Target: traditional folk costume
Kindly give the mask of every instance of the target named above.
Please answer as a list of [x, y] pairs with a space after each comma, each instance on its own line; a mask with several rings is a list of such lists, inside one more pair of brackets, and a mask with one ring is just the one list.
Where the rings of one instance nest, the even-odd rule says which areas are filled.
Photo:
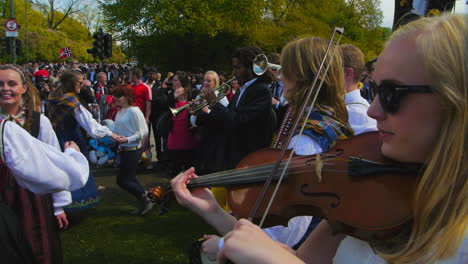
[[[82, 127], [92, 138], [99, 138], [112, 135], [112, 132], [106, 127], [101, 125], [94, 120], [91, 113], [87, 110], [79, 103], [78, 99], [74, 93], [67, 93], [58, 98], [49, 98], [50, 106], [50, 116], [62, 150], [66, 141], [74, 141], [79, 147], [84, 156], [89, 160], [88, 146], [81, 131]], [[81, 211], [85, 209], [96, 205], [100, 200], [94, 180], [91, 173], [86, 184], [83, 188], [72, 192], [72, 204], [64, 208], [68, 212], [77, 211]]]
[[[1, 199], [6, 206], [12, 209], [19, 221], [26, 240], [31, 250], [35, 262], [40, 263], [62, 263], [62, 253], [57, 224], [54, 216], [53, 201], [52, 195], [48, 194], [39, 195], [34, 193], [27, 189], [18, 185], [13, 172], [7, 168], [3, 162], [0, 166], [0, 195]], [[31, 131], [31, 135], [48, 144], [58, 150], [60, 150], [58, 142], [49, 120], [37, 112], [34, 111]], [[56, 214], [64, 213], [61, 207], [71, 203], [71, 197], [69, 191], [63, 191], [54, 194], [54, 202]], [[22, 126], [25, 124], [25, 115], [23, 110], [17, 116], [13, 116], [3, 113], [0, 108], [0, 121], [6, 120], [10, 120]]]
[[[353, 136], [353, 129], [346, 123], [336, 120], [333, 109], [322, 106], [312, 111], [307, 120], [305, 120], [306, 124], [302, 136], [298, 135], [301, 125], [301, 123], [295, 132], [296, 136], [293, 137], [288, 147], [291, 149], [297, 144], [295, 151], [296, 155], [311, 155], [327, 151], [335, 145], [337, 140], [344, 140]], [[288, 227], [279, 226], [263, 229], [271, 238], [296, 250], [305, 240], [311, 232], [322, 219], [310, 216], [299, 216], [291, 219], [288, 223]]]

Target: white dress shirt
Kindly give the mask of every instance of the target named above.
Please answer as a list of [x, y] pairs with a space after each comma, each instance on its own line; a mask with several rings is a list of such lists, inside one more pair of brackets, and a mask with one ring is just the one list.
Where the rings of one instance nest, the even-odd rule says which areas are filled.
[[246, 83], [241, 87], [239, 89], [239, 94], [240, 92], [238, 99], [237, 97], [236, 107], [237, 107], [240, 101], [242, 96], [247, 88], [258, 79], [256, 78], [255, 78], [251, 80]]
[[367, 111], [370, 106], [366, 99], [361, 96], [359, 88], [355, 90], [350, 92], [345, 95], [345, 102], [348, 113], [348, 122], [353, 129], [356, 135], [367, 132], [373, 131], [377, 131], [377, 124], [375, 119], [371, 118], [367, 115]]

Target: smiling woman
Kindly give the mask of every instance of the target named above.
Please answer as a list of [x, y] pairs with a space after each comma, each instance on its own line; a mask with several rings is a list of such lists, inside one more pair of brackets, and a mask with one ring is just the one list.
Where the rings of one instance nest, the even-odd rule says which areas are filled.
[[[70, 203], [71, 199], [70, 192], [66, 191], [45, 195], [37, 195], [26, 189], [18, 186], [15, 180], [8, 180], [11, 174], [6, 172], [5, 177], [0, 177], [0, 185], [7, 183], [6, 187], [14, 191], [4, 193], [0, 192], [3, 201], [14, 209], [20, 219], [28, 242], [39, 263], [49, 263], [53, 258], [55, 262], [61, 260], [60, 242], [54, 218], [54, 212], [57, 217], [58, 225], [64, 228], [68, 225], [67, 218], [62, 209], [62, 207]], [[59, 144], [50, 122], [46, 117], [33, 110], [40, 109], [40, 100], [36, 89], [25, 75], [21, 69], [14, 65], [0, 65], [0, 120], [8, 119], [12, 120], [21, 126], [33, 136], [56, 149], [60, 150]], [[47, 237], [47, 242], [41, 241], [40, 237]], [[31, 211], [31, 207], [37, 213], [33, 214], [24, 210]], [[52, 197], [54, 207], [52, 209]], [[12, 203], [12, 199], [18, 201]], [[42, 234], [38, 237], [36, 234]]]

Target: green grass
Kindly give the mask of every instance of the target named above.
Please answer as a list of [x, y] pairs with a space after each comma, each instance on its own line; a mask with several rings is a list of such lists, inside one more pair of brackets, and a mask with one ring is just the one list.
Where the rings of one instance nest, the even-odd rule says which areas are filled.
[[[205, 234], [211, 234], [215, 232], [199, 217], [187, 210], [178, 206], [175, 200], [172, 204], [172, 208], [169, 213], [163, 216], [159, 216], [159, 211], [156, 207], [147, 215], [143, 217], [129, 215], [130, 211], [135, 208], [136, 200], [116, 185], [114, 176], [95, 177], [96, 185], [102, 185], [107, 188], [101, 191], [102, 202], [97, 206], [87, 211], [84, 219], [61, 234], [65, 263], [110, 263], [114, 264], [123, 263], [146, 263], [189, 263], [188, 256], [188, 251], [193, 242]], [[137, 177], [145, 187], [157, 185], [162, 182], [167, 182], [167, 179], [160, 178], [148, 175], [142, 175]]]

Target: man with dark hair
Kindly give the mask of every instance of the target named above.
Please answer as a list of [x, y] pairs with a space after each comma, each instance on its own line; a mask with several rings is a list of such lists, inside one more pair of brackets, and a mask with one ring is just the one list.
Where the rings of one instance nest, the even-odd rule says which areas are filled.
[[365, 65], [365, 69], [361, 76], [361, 82], [363, 83], [363, 87], [361, 90], [361, 94], [368, 102], [372, 102], [373, 96], [369, 88], [369, 83], [368, 85], [369, 80], [372, 80], [372, 76], [374, 71], [374, 66], [378, 58], [374, 58], [366, 63]]
[[217, 103], [212, 106], [202, 109], [208, 121], [213, 120], [213, 122], [223, 122], [226, 135], [226, 149], [225, 165], [226, 169], [233, 169], [243, 157], [252, 152], [270, 145], [273, 131], [274, 117], [272, 113], [271, 94], [269, 86], [273, 79], [272, 71], [268, 71], [264, 74], [260, 76], [255, 76], [253, 70], [253, 60], [259, 54], [263, 53], [259, 48], [251, 47], [244, 47], [239, 49], [234, 53], [232, 58], [233, 74], [237, 79], [241, 87], [234, 96], [227, 107]]
[[156, 69], [157, 68], [151, 67], [147, 70], [146, 77], [146, 81], [145, 83], [149, 88], [153, 90], [158, 88], [161, 85], [160, 74], [158, 79], [158, 73]]
[[[139, 108], [142, 112], [145, 118], [147, 126], [150, 122], [152, 92], [150, 88], [142, 81], [143, 73], [141, 69], [137, 68], [132, 68], [130, 76], [131, 85], [134, 91], [135, 95], [135, 103]], [[142, 152], [144, 153], [148, 151], [150, 147], [149, 134], [143, 138], [142, 143]]]

